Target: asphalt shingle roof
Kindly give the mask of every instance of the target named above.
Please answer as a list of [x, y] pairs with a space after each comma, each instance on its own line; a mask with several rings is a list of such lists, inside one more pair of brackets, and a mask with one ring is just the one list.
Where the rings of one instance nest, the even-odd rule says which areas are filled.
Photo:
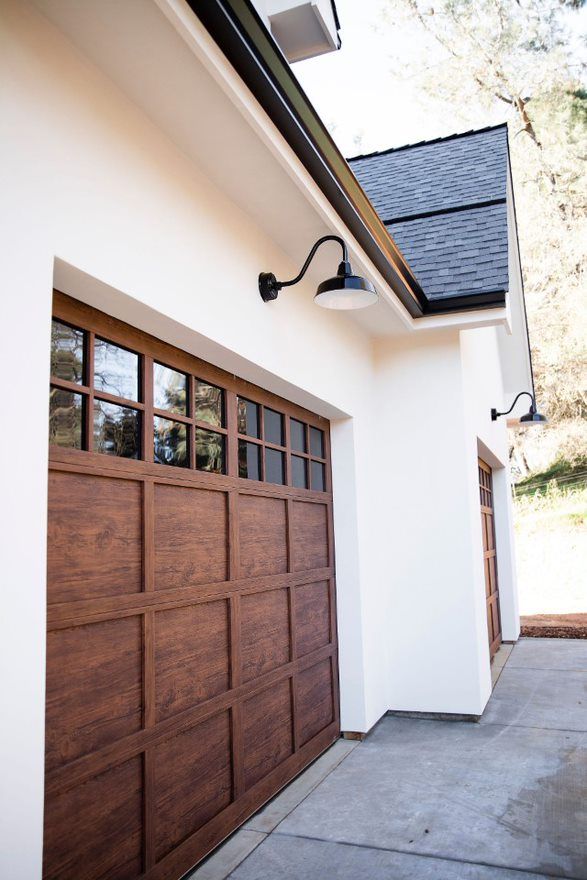
[[506, 202], [507, 170], [507, 127], [503, 125], [480, 131], [359, 157], [348, 160], [354, 173], [413, 270], [428, 299], [457, 295], [473, 295], [498, 290], [506, 290], [508, 286], [508, 239]]

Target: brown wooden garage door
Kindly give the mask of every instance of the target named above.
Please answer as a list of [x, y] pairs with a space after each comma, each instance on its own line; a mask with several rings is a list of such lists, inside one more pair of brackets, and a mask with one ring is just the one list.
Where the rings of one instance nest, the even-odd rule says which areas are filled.
[[175, 878], [182, 874], [334, 740], [339, 732], [329, 435], [328, 422], [60, 294], [56, 294], [52, 338], [50, 434], [46, 736], [46, 788], [44, 874], [46, 878]]
[[492, 470], [483, 460], [479, 459], [478, 464], [480, 496], [482, 526], [487, 612], [488, 632], [490, 656], [492, 659], [501, 644], [501, 626], [497, 572], [493, 495]]

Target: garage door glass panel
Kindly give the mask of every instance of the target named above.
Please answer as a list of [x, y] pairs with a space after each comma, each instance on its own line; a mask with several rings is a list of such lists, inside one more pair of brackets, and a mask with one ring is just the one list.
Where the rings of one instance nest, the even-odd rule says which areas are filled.
[[239, 477], [254, 480], [261, 480], [261, 447], [256, 444], [241, 440], [240, 439], [238, 445], [239, 467]]
[[187, 403], [187, 378], [184, 374], [158, 363], [154, 363], [154, 396], [153, 403], [155, 408], [185, 415]]
[[154, 458], [155, 462], [172, 466], [187, 467], [189, 463], [189, 459], [187, 443], [187, 428], [185, 424], [160, 417], [154, 417]]
[[285, 457], [284, 453], [278, 451], [270, 448], [265, 448], [265, 481], [280, 485], [285, 484]]
[[83, 385], [84, 367], [84, 332], [74, 328], [54, 319], [52, 323], [51, 346], [51, 375], [59, 379]]
[[259, 438], [260, 434], [259, 407], [257, 404], [242, 398], [238, 398], [237, 411], [237, 425], [238, 433], [252, 437]]
[[306, 425], [298, 420], [292, 418], [290, 421], [290, 438], [292, 451], [307, 453], [306, 432]]
[[322, 463], [312, 460], [311, 463], [311, 489], [314, 491], [324, 491], [325, 487], [325, 467]]
[[323, 431], [314, 427], [310, 427], [310, 450], [312, 455], [317, 457], [324, 458], [324, 438]]
[[56, 388], [50, 388], [49, 442], [58, 446], [81, 449], [82, 443], [83, 402], [82, 395]]
[[196, 465], [197, 469], [212, 473], [221, 474], [225, 473], [225, 439], [223, 435], [216, 432], [206, 430], [201, 428], [196, 428]]
[[207, 383], [200, 380], [196, 380], [195, 389], [195, 417], [197, 421], [202, 421], [218, 427], [223, 427], [225, 423], [224, 414], [224, 393], [222, 389], [216, 386]]
[[105, 454], [126, 458], [136, 459], [140, 457], [139, 430], [139, 413], [134, 409], [113, 404], [100, 400], [94, 400], [94, 423], [93, 430], [95, 451]]
[[95, 388], [124, 399], [138, 401], [139, 371], [139, 358], [137, 354], [126, 349], [96, 337], [94, 345], [94, 382]]
[[264, 412], [264, 441], [275, 445], [284, 446], [283, 429], [283, 418], [281, 414], [269, 408], [265, 407]]
[[293, 455], [291, 459], [292, 479], [293, 487], [305, 489], [308, 487], [306, 459]]

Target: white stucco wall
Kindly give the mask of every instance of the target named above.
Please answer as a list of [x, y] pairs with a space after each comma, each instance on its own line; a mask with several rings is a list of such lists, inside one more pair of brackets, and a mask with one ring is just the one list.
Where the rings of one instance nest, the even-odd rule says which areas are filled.
[[[298, 285], [269, 307], [261, 302], [255, 285], [259, 270], [268, 269], [290, 278], [299, 268], [134, 105], [27, 2], [4, 0], [0, 10], [1, 153], [2, 199], [0, 204], [3, 320], [0, 326], [2, 397], [5, 412], [13, 414], [10, 432], [3, 432], [3, 493], [2, 556], [3, 605], [0, 620], [2, 699], [11, 720], [0, 732], [3, 825], [0, 875], [16, 880], [39, 877], [42, 846], [47, 442], [50, 311], [53, 285], [199, 356], [331, 418], [342, 713], [343, 730], [367, 731], [388, 708], [479, 714], [490, 692], [480, 550], [476, 460], [478, 437], [504, 462], [504, 428], [485, 425], [499, 376], [495, 363], [495, 339], [490, 330], [432, 332], [378, 343], [345, 316], [315, 308], [311, 283]], [[487, 355], [478, 357], [482, 338]]]

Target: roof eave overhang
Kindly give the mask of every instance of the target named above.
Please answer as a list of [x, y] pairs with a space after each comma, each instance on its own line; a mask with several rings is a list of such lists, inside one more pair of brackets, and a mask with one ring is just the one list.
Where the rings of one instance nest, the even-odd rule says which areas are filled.
[[260, 105], [279, 130], [320, 189], [411, 316], [415, 318], [504, 306], [505, 292], [465, 295], [428, 300], [407, 263], [308, 99], [254, 8], [247, 0], [187, 0], [189, 5]]

